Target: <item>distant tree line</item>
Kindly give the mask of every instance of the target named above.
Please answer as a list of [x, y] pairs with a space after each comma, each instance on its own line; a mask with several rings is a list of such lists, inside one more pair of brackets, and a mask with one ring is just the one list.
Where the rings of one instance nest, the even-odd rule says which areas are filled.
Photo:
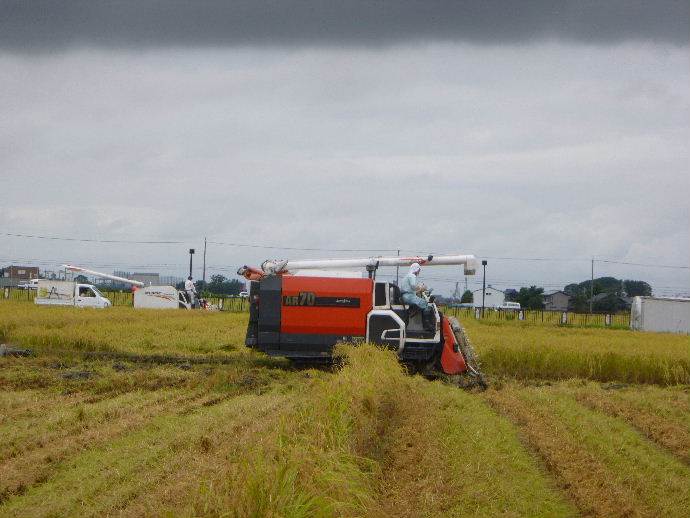
[[[235, 296], [245, 289], [244, 283], [236, 279], [229, 279], [222, 275], [218, 274], [211, 276], [210, 281], [205, 283], [201, 280], [196, 281], [195, 285], [198, 293], [206, 293], [216, 295], [226, 295]], [[184, 282], [180, 282], [176, 287], [177, 289], [184, 290]]]
[[[636, 296], [652, 296], [652, 288], [647, 282], [639, 280], [624, 280], [613, 277], [602, 277], [594, 279], [593, 286], [591, 280], [584, 281], [579, 283], [571, 283], [564, 287], [563, 291], [572, 297], [570, 303], [571, 309], [576, 312], [589, 312], [590, 300], [592, 294], [592, 311], [597, 312], [608, 312], [613, 313], [629, 308], [629, 298]], [[519, 302], [524, 309], [544, 309], [544, 289], [534, 286], [523, 287], [518, 290], [512, 289], [505, 290], [505, 301]]]
[[529, 287], [522, 287], [518, 290], [510, 289], [505, 290], [505, 300], [512, 302], [519, 302], [521, 307], [525, 309], [544, 309], [544, 289], [540, 287], [531, 286]]
[[592, 306], [593, 312], [615, 312], [628, 308], [626, 297], [643, 296], [652, 296], [652, 288], [647, 282], [638, 280], [623, 280], [612, 277], [602, 277], [594, 279], [593, 285], [591, 280], [568, 284], [563, 291], [572, 296], [571, 303], [574, 311], [579, 312], [589, 311], [590, 294], [593, 294]]

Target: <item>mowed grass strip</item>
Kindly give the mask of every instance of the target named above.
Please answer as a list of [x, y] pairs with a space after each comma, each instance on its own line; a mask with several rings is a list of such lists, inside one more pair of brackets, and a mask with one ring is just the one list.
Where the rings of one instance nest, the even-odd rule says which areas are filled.
[[[187, 393], [167, 394], [163, 390], [159, 393], [132, 394], [127, 397], [118, 397], [114, 403], [124, 403], [118, 408], [112, 406], [108, 409], [84, 406], [59, 414], [59, 420], [37, 428], [34, 435], [23, 444], [17, 443], [13, 444], [11, 450], [14, 454], [0, 463], [0, 492], [3, 500], [25, 492], [32, 486], [46, 481], [82, 452], [107, 444], [119, 437], [145, 425], [157, 416], [168, 413], [181, 412], [188, 408], [198, 407], [206, 396], [200, 394], [194, 395]], [[133, 400], [127, 404], [127, 399]]]
[[520, 444], [514, 426], [495, 414], [481, 399], [452, 388], [404, 375], [393, 353], [367, 346], [344, 349], [345, 365], [335, 376], [309, 370], [304, 384], [294, 389], [287, 404], [245, 430], [228, 422], [228, 435], [206, 436], [206, 453], [189, 459], [185, 470], [172, 473], [153, 490], [141, 494], [120, 511], [125, 515], [166, 514], [197, 516], [482, 516], [503, 514], [518, 516], [571, 516], [574, 512]]
[[61, 394], [39, 389], [32, 389], [10, 390], [0, 390], [0, 436], [4, 437], [7, 429], [3, 426], [11, 427], [17, 422], [37, 416], [43, 415], [56, 407], [55, 397], [60, 397], [58, 406], [68, 407], [80, 404], [89, 398], [89, 394]]
[[516, 426], [496, 413], [481, 397], [436, 382], [431, 392], [432, 400], [439, 402], [442, 410], [437, 417], [440, 428], [442, 451], [449, 469], [444, 476], [455, 481], [458, 491], [453, 493], [454, 506], [452, 516], [525, 516], [536, 517], [577, 516], [577, 510], [564, 496], [550, 477], [546, 476], [531, 454], [526, 451], [520, 442]]
[[23, 418], [17, 418], [11, 422], [0, 426], [0, 433], [4, 439], [3, 444], [4, 448], [0, 451], [0, 461], [42, 446], [56, 438], [68, 436], [118, 418], [127, 413], [133, 413], [152, 404], [159, 405], [172, 396], [171, 391], [166, 391], [143, 393], [138, 391], [119, 395], [92, 403], [86, 403], [83, 398], [75, 398], [70, 395], [61, 396], [44, 390], [43, 397], [52, 403], [50, 409], [39, 405], [35, 412]]
[[63, 465], [61, 470], [43, 484], [30, 488], [25, 494], [9, 499], [0, 509], [0, 513], [7, 516], [45, 516], [49, 515], [72, 516], [99, 516], [116, 514], [139, 495], [156, 486], [168, 473], [186, 469], [186, 463], [190, 457], [198, 454], [204, 447], [203, 437], [225, 433], [220, 423], [232, 421], [250, 424], [259, 420], [266, 414], [276, 411], [278, 405], [286, 397], [266, 398], [249, 395], [239, 396], [215, 406], [202, 407], [195, 412], [185, 415], [168, 415], [156, 417], [144, 427], [100, 447], [87, 450]]
[[559, 391], [570, 395], [585, 406], [624, 420], [651, 440], [666, 448], [686, 463], [690, 465], [690, 392], [686, 389], [669, 387], [664, 389], [652, 386], [623, 387], [611, 389], [592, 383], [582, 386], [578, 383], [571, 385], [564, 385]]
[[498, 411], [512, 419], [519, 426], [524, 442], [541, 457], [546, 466], [583, 514], [598, 516], [654, 516], [685, 517], [690, 506], [690, 469], [674, 456], [659, 448], [620, 419], [603, 414], [581, 405], [571, 396], [558, 393], [550, 387], [523, 387], [513, 384], [499, 390], [490, 390], [485, 397]]
[[482, 322], [466, 318], [463, 323], [482, 360], [483, 369], [490, 375], [528, 380], [532, 379], [561, 380], [580, 378], [604, 382], [611, 381], [665, 385], [690, 384], [690, 349], [687, 336], [664, 333], [637, 332], [618, 329], [600, 329], [541, 326], [522, 322]]

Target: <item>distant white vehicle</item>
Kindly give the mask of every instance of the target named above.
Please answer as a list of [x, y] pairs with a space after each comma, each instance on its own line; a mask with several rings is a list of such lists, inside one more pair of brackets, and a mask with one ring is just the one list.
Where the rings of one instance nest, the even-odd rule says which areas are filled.
[[518, 311], [522, 308], [519, 302], [512, 302], [506, 301], [496, 309], [503, 310], [514, 310]]
[[32, 279], [28, 281], [23, 283], [22, 283], [17, 286], [20, 289], [37, 289], [38, 287], [38, 283], [39, 279]]
[[64, 269], [74, 272], [96, 276], [130, 284], [138, 288], [133, 297], [133, 304], [134, 308], [164, 309], [175, 309], [179, 308], [188, 309], [192, 308], [191, 302], [188, 298], [186, 292], [178, 290], [171, 286], [144, 286], [143, 282], [95, 271], [72, 265], [63, 265]]
[[241, 291], [238, 296], [241, 298], [248, 298], [249, 295], [247, 291]]
[[83, 307], [106, 308], [112, 305], [110, 301], [102, 295], [98, 289], [94, 286], [89, 284], [83, 284], [70, 281], [47, 280], [41, 279], [38, 282], [37, 293], [34, 300], [35, 304], [42, 305], [68, 306]]
[[184, 291], [178, 290], [172, 286], [148, 286], [137, 289], [134, 293], [133, 304], [135, 308], [164, 309], [191, 309], [191, 305]]

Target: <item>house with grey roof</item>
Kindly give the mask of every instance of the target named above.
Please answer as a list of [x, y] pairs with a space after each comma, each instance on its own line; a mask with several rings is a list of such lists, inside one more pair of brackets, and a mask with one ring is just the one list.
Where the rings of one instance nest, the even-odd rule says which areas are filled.
[[567, 311], [569, 308], [570, 301], [572, 297], [568, 294], [561, 290], [554, 290], [544, 293], [544, 309], [552, 311]]

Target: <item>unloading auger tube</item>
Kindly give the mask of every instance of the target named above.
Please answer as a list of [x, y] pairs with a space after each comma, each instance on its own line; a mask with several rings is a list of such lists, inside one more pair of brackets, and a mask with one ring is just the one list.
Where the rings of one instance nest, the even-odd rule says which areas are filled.
[[251, 280], [271, 274], [285, 274], [299, 270], [318, 269], [332, 269], [365, 268], [370, 271], [379, 267], [388, 266], [408, 266], [415, 263], [425, 266], [435, 266], [464, 265], [464, 275], [475, 275], [477, 267], [477, 258], [473, 255], [427, 255], [425, 256], [410, 256], [406, 257], [392, 256], [388, 257], [380, 256], [374, 256], [366, 258], [344, 259], [291, 260], [285, 259], [281, 260], [277, 259], [267, 260], [262, 263], [260, 269], [247, 266], [246, 265], [237, 270], [237, 274]]
[[[439, 378], [462, 387], [486, 386], [476, 355], [460, 323], [442, 314], [427, 291], [422, 293], [433, 313], [424, 315], [403, 301], [399, 287], [394, 283], [375, 279], [378, 267], [408, 266], [415, 263], [425, 266], [463, 265], [465, 274], [473, 275], [477, 268], [477, 261], [474, 255], [428, 255], [403, 257], [374, 257], [350, 259], [292, 260], [266, 260], [258, 267], [242, 266], [237, 273], [249, 280], [250, 314], [245, 342], [248, 347], [260, 350], [269, 355], [285, 357], [297, 364], [307, 364], [331, 362], [334, 345], [340, 342], [371, 342], [396, 351], [399, 359], [409, 370], [433, 378]], [[345, 269], [365, 268], [369, 278], [347, 275]], [[313, 277], [303, 270], [317, 270]], [[339, 272], [331, 276], [325, 270], [334, 270]]]

